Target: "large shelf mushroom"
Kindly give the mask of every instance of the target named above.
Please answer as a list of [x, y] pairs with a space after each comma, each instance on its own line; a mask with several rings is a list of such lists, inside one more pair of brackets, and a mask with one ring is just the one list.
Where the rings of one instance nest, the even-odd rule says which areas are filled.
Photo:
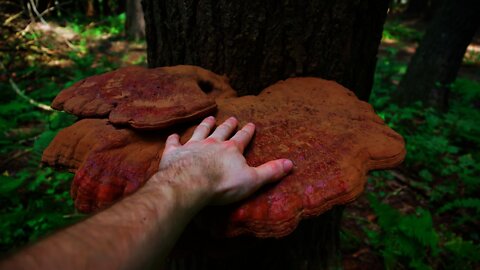
[[[215, 114], [220, 122], [232, 115], [237, 117], [241, 123], [254, 122], [257, 127], [256, 135], [246, 153], [247, 162], [254, 167], [273, 158], [289, 158], [295, 163], [294, 171], [280, 182], [263, 188], [252, 197], [233, 205], [209, 209], [203, 213], [202, 226], [225, 236], [252, 235], [263, 238], [270, 237], [281, 237], [291, 233], [302, 219], [320, 215], [335, 205], [344, 204], [355, 199], [363, 190], [368, 170], [394, 167], [402, 161], [405, 155], [404, 140], [377, 116], [369, 104], [357, 99], [353, 93], [335, 82], [314, 78], [293, 78], [279, 82], [265, 89], [257, 96], [236, 97], [225, 78], [196, 67], [183, 66], [146, 70], [139, 68], [127, 68], [87, 79], [60, 93], [54, 103], [56, 108], [64, 109], [81, 117], [96, 117], [97, 119], [83, 119], [60, 132], [43, 154], [43, 161], [51, 166], [65, 167], [76, 173], [72, 187], [72, 195], [79, 210], [89, 212], [103, 208], [138, 189], [156, 171], [166, 135], [175, 131], [181, 134], [183, 142], [187, 139], [194, 128], [192, 120], [208, 111]], [[159, 104], [164, 109], [136, 109], [146, 104], [150, 108]], [[202, 92], [199, 82], [208, 88], [208, 93]], [[207, 102], [191, 99], [198, 96]], [[157, 129], [161, 131], [147, 131], [138, 129]], [[184, 91], [196, 93], [189, 96], [185, 95]], [[216, 112], [204, 108], [214, 108], [216, 103]], [[180, 125], [177, 119], [188, 123]], [[143, 102], [154, 97], [155, 101]]]
[[[129, 125], [136, 129], [158, 129], [166, 127], [194, 118], [198, 118], [212, 113], [215, 109], [216, 105], [213, 97], [220, 96], [225, 97], [235, 95], [234, 91], [226, 82], [226, 78], [203, 69], [192, 66], [181, 66], [150, 69], [135, 66], [131, 66], [85, 79], [60, 92], [51, 104], [54, 109], [65, 111], [81, 117], [107, 117], [112, 124]], [[209, 96], [204, 92], [210, 92]]]

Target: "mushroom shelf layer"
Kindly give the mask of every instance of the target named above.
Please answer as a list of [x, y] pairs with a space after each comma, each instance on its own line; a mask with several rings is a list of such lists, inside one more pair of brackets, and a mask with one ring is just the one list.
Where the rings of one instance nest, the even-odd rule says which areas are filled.
[[353, 93], [335, 82], [312, 78], [293, 78], [275, 84], [265, 89], [257, 96], [242, 97], [232, 100], [218, 100], [218, 117], [221, 121], [232, 115], [243, 121], [253, 121], [257, 128], [255, 137], [251, 146], [246, 153], [246, 158], [250, 166], [257, 166], [272, 159], [283, 158], [290, 158], [295, 164], [293, 172], [279, 183], [266, 188], [247, 200], [214, 215], [222, 217], [220, 227], [226, 235], [232, 236], [244, 234], [252, 234], [258, 237], [280, 237], [291, 233], [301, 219], [319, 215], [335, 205], [340, 205], [350, 202], [360, 195], [364, 188], [368, 170], [391, 168], [402, 162], [406, 153], [403, 138], [383, 123], [368, 103], [358, 100]]
[[110, 122], [116, 124], [127, 125], [139, 129], [158, 129], [167, 127], [194, 118], [198, 118], [213, 113], [216, 107], [214, 99], [215, 95], [235, 95], [234, 90], [230, 88], [225, 77], [220, 76], [209, 71], [195, 66], [184, 66], [166, 67], [151, 69], [135, 66], [130, 66], [82, 80], [61, 92], [53, 101], [52, 108], [59, 110], [64, 110], [80, 117], [108, 117]]
[[[337, 83], [316, 78], [292, 78], [275, 84], [265, 89], [257, 96], [247, 96], [235, 98], [216, 98], [218, 123], [233, 115], [239, 119], [241, 125], [251, 121], [257, 125], [256, 134], [251, 144], [246, 150], [246, 160], [252, 166], [257, 166], [267, 161], [278, 158], [290, 158], [295, 164], [293, 172], [278, 183], [264, 187], [252, 197], [236, 204], [222, 207], [213, 207], [203, 212], [199, 224], [224, 236], [253, 235], [259, 237], [281, 237], [291, 233], [302, 219], [319, 215], [334, 206], [350, 202], [362, 193], [368, 170], [390, 168], [399, 164], [405, 156], [404, 142], [401, 136], [384, 124], [368, 103], [358, 100], [352, 92]], [[167, 133], [178, 132], [186, 142], [195, 127], [175, 126], [167, 131], [155, 133], [115, 127], [105, 119], [84, 119], [62, 131], [45, 151], [43, 161], [53, 166], [67, 167], [76, 173], [72, 187], [76, 207], [87, 212], [103, 208], [140, 187], [156, 170]]]

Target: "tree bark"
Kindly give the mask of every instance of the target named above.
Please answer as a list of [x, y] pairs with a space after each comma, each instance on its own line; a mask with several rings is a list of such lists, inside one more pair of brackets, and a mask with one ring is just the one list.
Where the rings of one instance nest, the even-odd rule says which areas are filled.
[[237, 1], [192, 0], [178, 1], [174, 0], [164, 1], [144, 0], [147, 37], [147, 49], [149, 66], [153, 67], [186, 64], [198, 65], [229, 77], [232, 85], [240, 94], [254, 94], [277, 81], [295, 76], [316, 76], [337, 81], [353, 91], [363, 100], [367, 100], [371, 90], [376, 61], [376, 55], [388, 6], [388, 0], [294, 1], [257, 1], [253, 0]]
[[431, 20], [432, 17], [439, 5], [440, 2], [444, 1], [442, 0], [409, 0], [406, 8], [403, 14], [402, 14], [404, 18], [409, 19], [421, 19], [427, 21]]
[[[143, 0], [146, 25], [147, 54], [150, 67], [190, 64], [200, 66], [229, 77], [231, 85], [241, 95], [258, 93], [266, 87], [280, 80], [296, 76], [313, 76], [334, 80], [353, 90], [362, 100], [368, 100], [372, 86], [378, 48], [389, 1], [369, 0], [260, 1], [252, 0], [236, 1], [218, 0], [167, 0], [163, 1]], [[338, 264], [341, 207], [337, 207], [315, 219], [302, 221], [294, 233], [281, 239], [258, 239], [252, 238], [216, 239], [208, 236], [198, 239], [202, 232], [191, 228], [186, 231], [165, 269], [314, 269], [335, 268]], [[200, 248], [191, 248], [192, 243], [200, 243]]]
[[176, 270], [246, 270], [290, 269], [301, 270], [332, 269], [339, 269], [340, 262], [340, 250], [339, 245], [340, 239], [339, 230], [342, 214], [344, 207], [339, 206], [316, 218], [303, 220], [294, 232], [287, 236], [279, 239], [259, 239], [251, 237], [238, 237], [230, 239], [222, 239], [210, 236], [196, 227], [194, 221], [183, 234], [166, 263], [161, 269]]
[[396, 93], [396, 100], [401, 104], [406, 104], [421, 100], [426, 105], [430, 105], [445, 110], [448, 106], [448, 99], [451, 83], [453, 83], [458, 73], [465, 52], [480, 24], [480, 1], [476, 0], [466, 0], [462, 1], [452, 0], [445, 0], [433, 19], [412, 59]]
[[126, 21], [125, 28], [127, 37], [130, 39], [136, 40], [145, 38], [145, 23], [144, 14], [142, 8], [141, 0], [126, 0]]
[[94, 2], [94, 0], [87, 0], [86, 15], [88, 17], [94, 17], [96, 14]]

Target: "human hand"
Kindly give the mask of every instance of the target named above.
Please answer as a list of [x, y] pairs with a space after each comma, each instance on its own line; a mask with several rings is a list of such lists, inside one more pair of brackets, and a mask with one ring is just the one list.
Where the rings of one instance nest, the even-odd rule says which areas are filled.
[[233, 116], [217, 127], [213, 133], [209, 136], [211, 130], [215, 124], [215, 118], [211, 116], [202, 121], [197, 127], [189, 141], [182, 145], [177, 134], [170, 135], [167, 140], [160, 164], [160, 170], [164, 170], [176, 165], [183, 175], [188, 173], [188, 177], [178, 179], [188, 179], [189, 183], [182, 183], [207, 195], [209, 204], [228, 204], [242, 199], [251, 194], [264, 184], [280, 179], [292, 170], [293, 164], [289, 159], [281, 159], [270, 161], [257, 167], [249, 167], [242, 153], [251, 140], [255, 131], [255, 125], [249, 122], [232, 137], [228, 139], [239, 123]]

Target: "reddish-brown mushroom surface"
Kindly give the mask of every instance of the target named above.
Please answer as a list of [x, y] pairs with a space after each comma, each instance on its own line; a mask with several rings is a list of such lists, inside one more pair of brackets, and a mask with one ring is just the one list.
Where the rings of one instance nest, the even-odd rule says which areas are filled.
[[[227, 96], [235, 93], [226, 82], [226, 78], [198, 67], [190, 66], [182, 66], [148, 69], [141, 67], [131, 66], [88, 78], [78, 82], [61, 92], [54, 100], [52, 104], [53, 108], [71, 113], [80, 117], [108, 117], [110, 122], [115, 124], [128, 125], [138, 129], [153, 129], [164, 128], [194, 118], [198, 118], [213, 113], [216, 107], [214, 97], [221, 94]], [[211, 96], [206, 94], [211, 92]]]
[[[334, 206], [348, 203], [360, 195], [364, 188], [367, 172], [374, 169], [382, 169], [396, 166], [404, 160], [405, 152], [403, 138], [383, 123], [368, 103], [358, 100], [353, 93], [335, 82], [312, 78], [293, 78], [275, 84], [265, 89], [257, 96], [248, 96], [235, 99], [218, 101], [218, 117], [220, 121], [232, 115], [241, 120], [241, 124], [251, 121], [255, 123], [257, 128], [255, 137], [245, 156], [250, 166], [257, 166], [272, 159], [283, 158], [290, 158], [295, 164], [294, 171], [280, 182], [264, 189], [246, 201], [223, 210], [223, 223], [213, 223], [209, 225], [219, 227], [225, 235], [232, 236], [243, 234], [252, 234], [258, 237], [280, 237], [291, 233], [302, 219], [319, 215]], [[215, 216], [221, 216], [216, 208]]]
[[152, 175], [158, 170], [158, 166], [163, 149], [165, 136], [161, 134], [142, 134], [129, 129], [117, 129], [105, 119], [83, 119], [59, 132], [44, 153], [42, 158], [43, 162], [52, 166], [66, 168], [75, 173], [70, 193], [75, 201], [75, 207], [82, 212], [90, 212], [101, 209], [112, 204], [116, 200], [135, 191]]
[[[295, 164], [293, 172], [278, 183], [263, 188], [252, 197], [233, 205], [208, 209], [204, 212], [200, 224], [223, 235], [232, 236], [247, 234], [263, 237], [280, 237], [291, 233], [302, 219], [319, 215], [334, 206], [352, 201], [362, 192], [368, 170], [394, 167], [403, 160], [405, 153], [403, 138], [389, 128], [374, 112], [370, 105], [357, 99], [353, 93], [335, 82], [314, 78], [294, 78], [279, 82], [263, 90], [259, 95], [225, 99], [217, 98], [217, 117], [219, 123], [232, 115], [237, 117], [241, 123], [254, 122], [257, 127], [256, 135], [246, 152], [247, 162], [253, 166], [278, 158], [290, 158]], [[104, 119], [84, 119], [63, 130], [45, 151], [43, 161], [51, 165], [67, 167], [76, 172], [72, 188], [76, 207], [83, 211], [90, 211], [102, 208], [139, 188], [156, 171], [166, 135], [175, 131], [181, 134], [184, 142], [194, 129], [177, 126], [173, 129], [157, 132], [114, 127]]]

